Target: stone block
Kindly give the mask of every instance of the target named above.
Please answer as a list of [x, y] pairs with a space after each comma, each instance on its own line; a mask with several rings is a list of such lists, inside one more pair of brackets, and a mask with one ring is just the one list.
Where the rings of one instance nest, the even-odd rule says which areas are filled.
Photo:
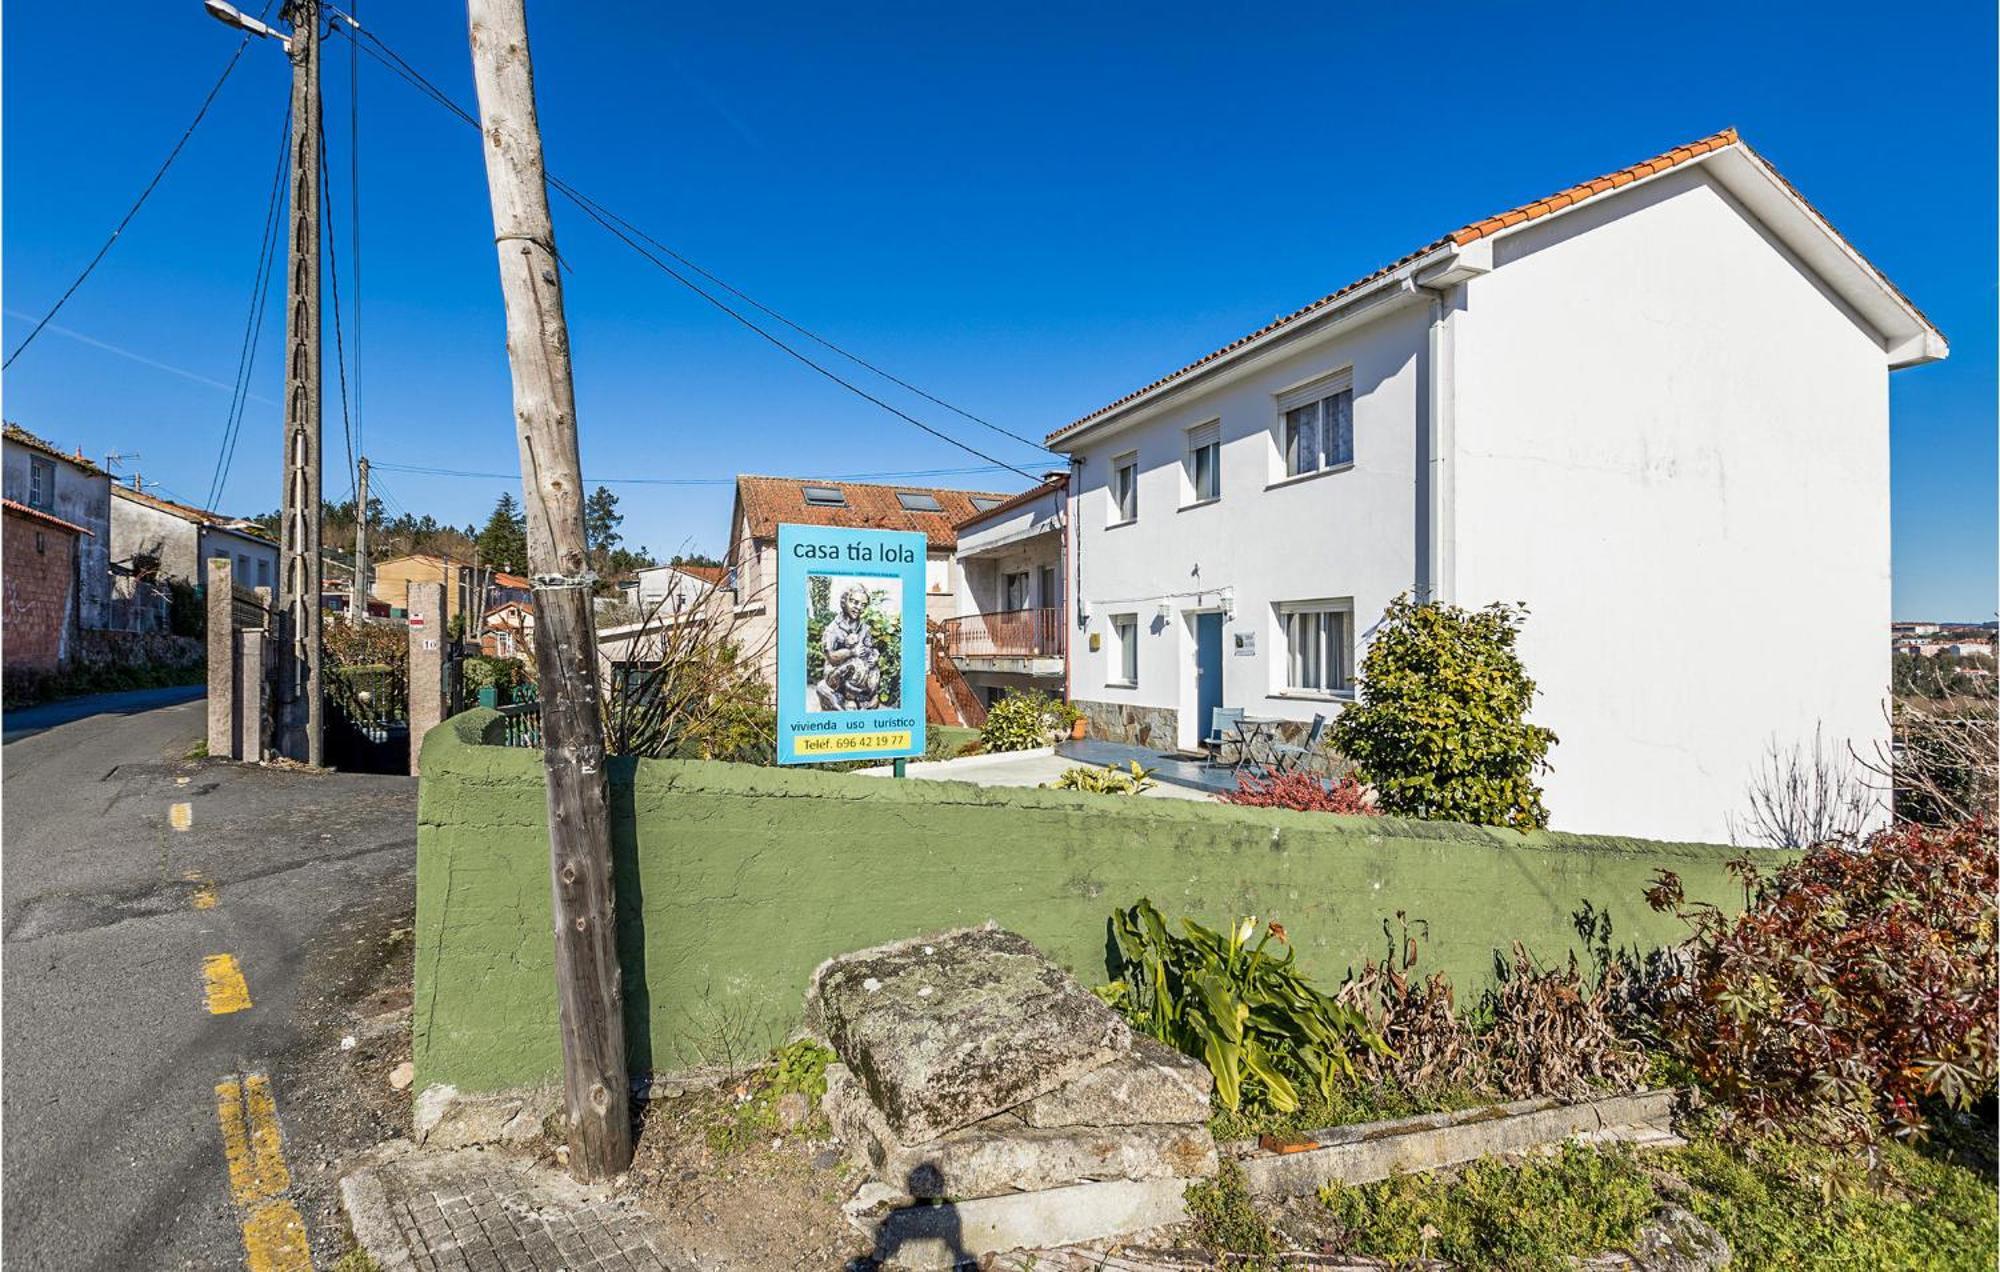
[[1174, 1179], [1095, 1182], [1042, 1191], [891, 1210], [874, 1224], [875, 1256], [883, 1267], [903, 1269], [946, 1269], [981, 1260], [983, 1256], [1021, 1249], [1038, 1249], [1145, 1232], [1186, 1222], [1185, 1181]]
[[1086, 1181], [1207, 1177], [1215, 1173], [1219, 1164], [1214, 1142], [1204, 1123], [1030, 1128], [1017, 1114], [1003, 1114], [922, 1143], [901, 1143], [851, 1075], [838, 1066], [829, 1070], [829, 1087], [822, 1106], [856, 1165], [909, 1199], [964, 1199], [1055, 1188]]
[[1030, 1127], [1111, 1126], [1138, 1124], [1205, 1123], [1209, 1116], [1213, 1077], [1203, 1064], [1147, 1037], [1137, 1036], [1132, 1052], [1021, 1106], [1019, 1113]]
[[807, 1024], [832, 1047], [884, 1115], [898, 1140], [924, 1143], [1043, 1095], [1130, 1052], [1133, 1036], [1124, 1021], [1024, 938], [989, 925], [907, 940], [833, 958], [816, 969], [806, 999]]

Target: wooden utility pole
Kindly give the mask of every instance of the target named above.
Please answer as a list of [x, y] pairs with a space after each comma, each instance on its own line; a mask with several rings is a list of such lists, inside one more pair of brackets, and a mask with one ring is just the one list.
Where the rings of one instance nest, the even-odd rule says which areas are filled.
[[625, 1170], [632, 1154], [620, 963], [617, 956], [607, 791], [581, 475], [569, 347], [534, 96], [524, 0], [468, 0], [469, 31], [504, 304], [524, 492], [537, 635], [535, 655], [539, 679], [550, 838], [557, 985], [571, 1172], [580, 1180], [600, 1179]]
[[290, 0], [286, 9], [291, 25], [289, 53], [293, 68], [290, 153], [290, 215], [287, 287], [283, 473], [281, 509], [277, 717], [277, 753], [318, 767], [323, 761], [321, 662], [321, 429], [320, 172], [319, 0]]
[[369, 460], [364, 455], [357, 460], [356, 528], [349, 613], [350, 623], [362, 623], [368, 617], [369, 575], [368, 541], [369, 499]]

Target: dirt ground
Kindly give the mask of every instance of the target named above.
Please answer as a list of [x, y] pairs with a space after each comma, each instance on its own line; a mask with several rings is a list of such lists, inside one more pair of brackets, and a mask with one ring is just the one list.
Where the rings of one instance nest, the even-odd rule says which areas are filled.
[[669, 1240], [700, 1267], [753, 1269], [840, 1268], [868, 1254], [869, 1245], [847, 1221], [840, 1208], [859, 1182], [821, 1118], [814, 1117], [793, 1131], [758, 1128], [754, 1133], [743, 1113], [749, 1084], [742, 1082], [648, 1103], [629, 1178], [640, 1199], [665, 1227]]

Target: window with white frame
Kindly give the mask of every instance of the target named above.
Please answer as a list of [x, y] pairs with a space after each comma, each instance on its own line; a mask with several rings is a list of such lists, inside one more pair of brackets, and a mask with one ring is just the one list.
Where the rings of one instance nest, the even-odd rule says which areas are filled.
[[1286, 397], [1279, 402], [1282, 415], [1280, 445], [1288, 478], [1353, 463], [1353, 391], [1344, 374], [1339, 381]]
[[1111, 627], [1116, 661], [1116, 677], [1112, 683], [1130, 687], [1136, 687], [1138, 676], [1137, 614], [1125, 614], [1111, 616]]
[[1211, 421], [1187, 430], [1185, 469], [1188, 481], [1189, 503], [1194, 504], [1215, 500], [1219, 497], [1220, 421]]
[[30, 507], [46, 511], [51, 509], [54, 501], [55, 467], [52, 460], [32, 455], [29, 462], [30, 470], [30, 482], [27, 503]]
[[1280, 625], [1286, 646], [1286, 691], [1316, 694], [1344, 694], [1352, 689], [1353, 645], [1353, 618], [1351, 602], [1315, 601], [1283, 604], [1279, 608]]
[[1135, 521], [1138, 514], [1138, 456], [1134, 453], [1113, 459], [1110, 487], [1112, 501], [1111, 524], [1116, 525]]

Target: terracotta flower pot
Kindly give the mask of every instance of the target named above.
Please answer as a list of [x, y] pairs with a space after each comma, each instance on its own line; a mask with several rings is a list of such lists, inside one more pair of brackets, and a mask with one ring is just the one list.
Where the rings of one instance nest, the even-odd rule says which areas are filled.
[[1080, 717], [1073, 723], [1071, 736], [1073, 740], [1084, 740], [1088, 733], [1088, 718]]

